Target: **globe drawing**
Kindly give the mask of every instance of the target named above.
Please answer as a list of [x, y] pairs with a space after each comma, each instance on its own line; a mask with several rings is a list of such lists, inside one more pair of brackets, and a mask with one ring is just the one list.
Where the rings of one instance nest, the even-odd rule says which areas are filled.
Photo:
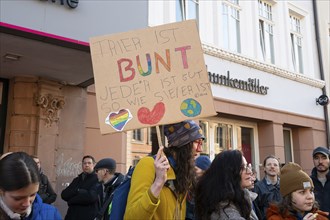
[[183, 101], [180, 106], [180, 109], [183, 114], [188, 117], [193, 117], [198, 116], [201, 112], [201, 104], [197, 101], [194, 99], [190, 98]]

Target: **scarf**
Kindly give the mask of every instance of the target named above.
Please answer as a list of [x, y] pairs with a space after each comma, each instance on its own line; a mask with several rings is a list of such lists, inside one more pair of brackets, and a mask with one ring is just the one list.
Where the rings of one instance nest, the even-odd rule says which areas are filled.
[[2, 196], [0, 196], [0, 206], [9, 217], [11, 219], [16, 220], [20, 220], [24, 218], [24, 217], [28, 217], [31, 214], [32, 210], [32, 205], [28, 208], [26, 213], [22, 215], [17, 213], [14, 213], [4, 202]]

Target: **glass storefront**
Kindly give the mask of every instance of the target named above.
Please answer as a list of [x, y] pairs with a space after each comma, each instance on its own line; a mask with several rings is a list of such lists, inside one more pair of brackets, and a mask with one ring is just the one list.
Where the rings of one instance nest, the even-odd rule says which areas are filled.
[[259, 170], [259, 157], [257, 131], [257, 124], [255, 123], [233, 120], [217, 118], [217, 119], [204, 120], [200, 121], [200, 125], [204, 132], [206, 138], [204, 142], [203, 149], [203, 154], [209, 155], [211, 159], [224, 150], [237, 149], [242, 151], [248, 163], [251, 163], [256, 170]]

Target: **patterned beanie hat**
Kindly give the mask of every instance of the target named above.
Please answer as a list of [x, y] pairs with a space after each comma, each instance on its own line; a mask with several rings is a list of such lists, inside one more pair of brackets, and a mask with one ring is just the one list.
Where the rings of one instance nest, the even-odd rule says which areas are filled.
[[282, 167], [280, 177], [280, 192], [283, 197], [297, 190], [310, 188], [314, 188], [313, 182], [312, 181], [308, 174], [303, 171], [301, 167], [297, 164], [292, 162], [289, 162], [289, 163]]
[[205, 171], [210, 167], [211, 163], [211, 161], [209, 157], [205, 155], [200, 155], [202, 156], [197, 157], [195, 161], [195, 166], [196, 166], [201, 169]]
[[178, 147], [185, 145], [198, 139], [205, 139], [205, 138], [201, 129], [198, 124], [191, 120], [187, 120], [174, 124], [164, 125], [164, 134], [167, 138], [169, 147], [175, 146]]

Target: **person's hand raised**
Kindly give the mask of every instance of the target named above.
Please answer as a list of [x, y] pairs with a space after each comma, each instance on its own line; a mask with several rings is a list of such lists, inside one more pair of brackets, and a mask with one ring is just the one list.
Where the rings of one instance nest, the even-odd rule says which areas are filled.
[[167, 171], [170, 167], [169, 161], [163, 152], [163, 146], [161, 146], [158, 151], [156, 156], [154, 160], [155, 174], [156, 175], [155, 180], [151, 187], [151, 192], [152, 192], [154, 196], [158, 197], [162, 188], [164, 185], [167, 179]]

